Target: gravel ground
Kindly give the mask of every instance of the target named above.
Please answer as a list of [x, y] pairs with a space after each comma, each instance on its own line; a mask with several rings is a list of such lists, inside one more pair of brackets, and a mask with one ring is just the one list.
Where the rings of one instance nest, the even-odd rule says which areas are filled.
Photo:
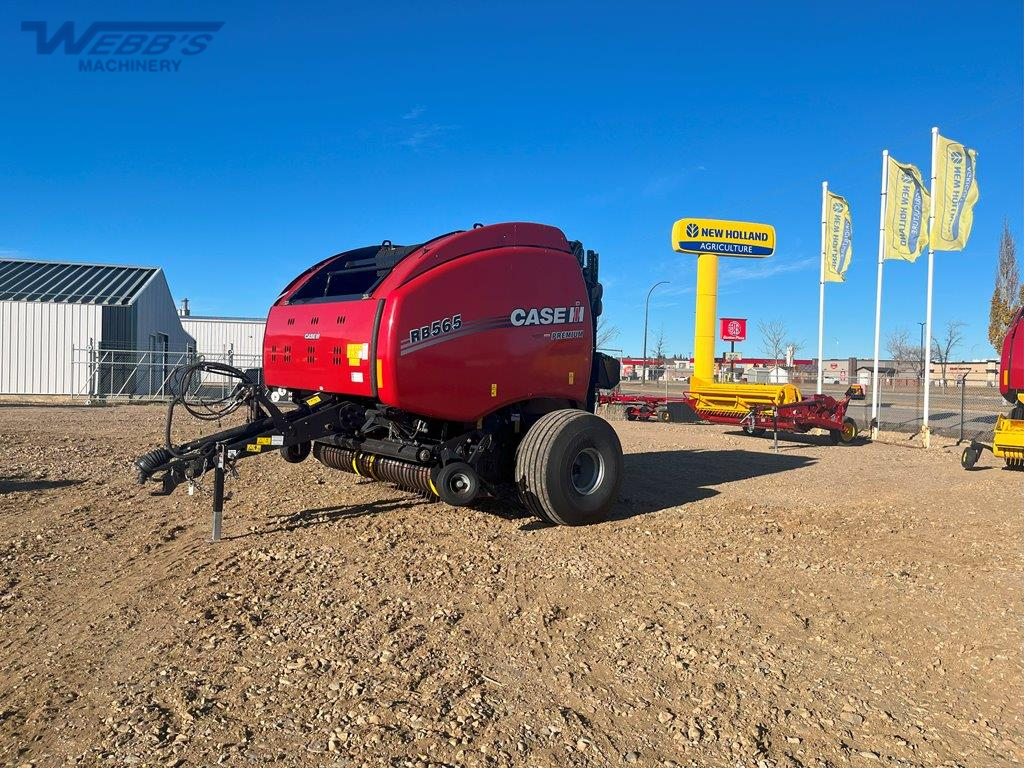
[[273, 456], [243, 462], [225, 518], [225, 542], [208, 545], [209, 496], [152, 497], [131, 483], [128, 461], [160, 440], [162, 408], [4, 407], [0, 411], [0, 762], [15, 765], [562, 766], [1006, 766], [1024, 762], [1021, 557], [1024, 474], [1005, 470], [986, 454], [980, 472], [961, 471], [955, 447], [924, 451], [888, 444], [834, 447], [815, 437], [779, 446], [718, 427], [615, 422], [627, 454], [625, 482], [613, 522], [581, 529], [544, 527], [512, 508], [455, 509], [318, 465], [290, 465]]

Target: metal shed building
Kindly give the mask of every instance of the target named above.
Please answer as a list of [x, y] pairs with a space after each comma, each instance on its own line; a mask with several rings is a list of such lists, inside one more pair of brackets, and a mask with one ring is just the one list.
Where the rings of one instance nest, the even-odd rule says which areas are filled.
[[245, 369], [262, 367], [262, 354], [266, 320], [262, 318], [249, 318], [210, 316], [200, 316], [188, 314], [180, 317], [183, 328], [195, 339], [198, 354], [207, 358], [224, 362]]
[[0, 259], [0, 394], [95, 395], [145, 395], [163, 391], [172, 366], [196, 352], [195, 340], [183, 329], [162, 270], [152, 267]]

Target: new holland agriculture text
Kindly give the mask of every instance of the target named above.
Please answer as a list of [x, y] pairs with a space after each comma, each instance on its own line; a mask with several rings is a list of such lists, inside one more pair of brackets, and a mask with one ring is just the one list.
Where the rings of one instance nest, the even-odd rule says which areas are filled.
[[774, 253], [776, 240], [774, 227], [758, 223], [692, 218], [684, 218], [675, 222], [672, 232], [672, 246], [675, 251], [694, 253], [709, 253], [733, 256], [761, 258], [768, 257]]

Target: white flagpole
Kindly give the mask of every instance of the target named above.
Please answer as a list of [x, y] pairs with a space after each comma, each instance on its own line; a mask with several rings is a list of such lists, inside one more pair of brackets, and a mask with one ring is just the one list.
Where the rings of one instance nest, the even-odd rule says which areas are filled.
[[826, 203], [828, 188], [828, 182], [823, 180], [822, 185], [821, 230], [821, 256], [819, 290], [818, 354], [817, 394], [822, 394], [823, 378], [823, 352], [824, 318], [825, 278], [826, 232], [826, 220], [827, 216]]
[[880, 221], [878, 255], [875, 322], [874, 345], [874, 358], [872, 378], [871, 438], [876, 439], [878, 434], [879, 412], [879, 356], [883, 271], [886, 227], [887, 209], [888, 161], [888, 149], [882, 151], [882, 173], [880, 209]]
[[931, 350], [934, 261], [934, 249], [932, 245], [932, 234], [934, 226], [936, 199], [936, 193], [938, 134], [939, 127], [932, 127], [932, 149], [930, 190], [931, 196], [929, 222], [929, 250], [928, 259], [925, 334], [923, 355], [925, 360], [922, 424], [922, 431], [924, 436], [925, 448], [930, 447], [930, 438], [929, 415]]

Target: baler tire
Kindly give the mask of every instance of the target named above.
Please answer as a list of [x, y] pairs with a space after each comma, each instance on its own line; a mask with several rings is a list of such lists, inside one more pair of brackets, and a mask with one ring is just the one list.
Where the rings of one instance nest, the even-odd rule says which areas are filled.
[[1009, 418], [1013, 420], [1024, 420], [1024, 404], [1018, 403], [1012, 408], [1010, 413]]
[[855, 441], [859, 434], [859, 429], [854, 418], [846, 417], [843, 422], [843, 429], [839, 430], [830, 430], [830, 438], [834, 444], [849, 444]]
[[288, 446], [282, 446], [279, 450], [282, 457], [287, 463], [299, 463], [305, 460], [310, 454], [312, 446], [311, 440]]
[[667, 409], [659, 412], [658, 417], [662, 422], [667, 423], [671, 423], [672, 419], [671, 414]]
[[[574, 408], [547, 413], [529, 428], [517, 451], [515, 473], [517, 490], [525, 507], [537, 517], [557, 525], [584, 525], [606, 519], [617, 498], [623, 472], [623, 459], [620, 441], [613, 428], [604, 419]], [[595, 473], [592, 487], [581, 489], [574, 478], [574, 471], [581, 473], [586, 470]]]
[[480, 491], [480, 482], [476, 471], [468, 464], [464, 462], [453, 462], [435, 469], [432, 473], [431, 480], [434, 490], [441, 501], [456, 507], [467, 506], [474, 501]]
[[629, 421], [637, 421], [637, 416], [636, 412], [632, 409], [627, 408], [626, 413], [626, 419]]

